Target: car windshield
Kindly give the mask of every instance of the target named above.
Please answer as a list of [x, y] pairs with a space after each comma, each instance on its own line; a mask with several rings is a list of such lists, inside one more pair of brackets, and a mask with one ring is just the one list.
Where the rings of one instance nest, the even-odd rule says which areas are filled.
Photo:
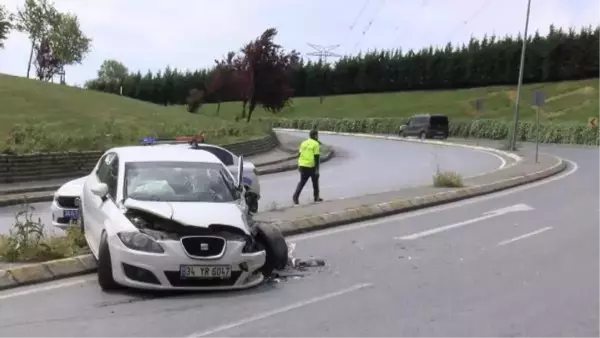
[[188, 162], [131, 162], [125, 164], [124, 197], [145, 201], [194, 202], [208, 202], [225, 203], [234, 201], [239, 198], [239, 194], [231, 177], [222, 164], [216, 163]]

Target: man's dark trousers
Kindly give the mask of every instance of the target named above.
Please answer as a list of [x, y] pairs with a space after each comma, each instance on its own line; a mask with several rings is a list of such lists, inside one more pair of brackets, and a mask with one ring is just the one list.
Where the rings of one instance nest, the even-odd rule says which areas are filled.
[[299, 166], [300, 180], [296, 188], [296, 190], [293, 196], [293, 200], [296, 202], [298, 201], [300, 194], [309, 178], [311, 179], [313, 187], [313, 196], [316, 201], [320, 197], [319, 190], [319, 185], [318, 178], [319, 180], [319, 175], [316, 171], [315, 167], [307, 167]]

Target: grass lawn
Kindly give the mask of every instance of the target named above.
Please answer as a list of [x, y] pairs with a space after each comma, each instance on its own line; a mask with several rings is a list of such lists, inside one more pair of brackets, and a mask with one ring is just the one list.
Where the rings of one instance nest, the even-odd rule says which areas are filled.
[[[99, 134], [120, 134], [121, 143], [136, 140], [141, 136], [156, 133], [160, 135], [189, 134], [200, 129], [206, 131], [210, 139], [210, 131], [221, 130], [220, 134], [207, 141], [217, 143], [226, 143], [264, 135], [264, 131], [256, 126], [215, 117], [189, 113], [182, 107], [166, 107], [114, 95], [18, 77], [0, 74], [0, 142], [5, 141], [16, 125], [36, 125], [35, 134], [43, 130], [43, 135], [29, 135], [34, 132], [25, 131], [26, 137], [38, 137], [41, 141], [67, 135], [82, 137], [90, 137], [105, 136]], [[240, 134], [226, 131], [237, 128], [244, 128]], [[66, 148], [77, 148], [77, 144], [65, 145]], [[67, 139], [67, 143], [76, 141]]]
[[[345, 95], [326, 97], [324, 103], [320, 104], [318, 97], [293, 99], [293, 107], [287, 108], [277, 115], [284, 118], [325, 117], [337, 118], [388, 117], [407, 117], [417, 113], [437, 112], [446, 114], [452, 119], [471, 119], [476, 117], [505, 120], [512, 119], [515, 99], [515, 87], [495, 86], [460, 90], [402, 92], [375, 94]], [[599, 117], [599, 79], [585, 80], [554, 83], [530, 84], [524, 86], [521, 92], [520, 115], [522, 120], [535, 120], [535, 111], [533, 104], [534, 89], [541, 89], [545, 97], [545, 105], [540, 109], [541, 123], [550, 121], [559, 122], [587, 123], [588, 117]], [[220, 116], [231, 118], [240, 112], [241, 103], [226, 103], [221, 106]], [[217, 105], [205, 105], [201, 111], [207, 115], [215, 115]], [[479, 98], [483, 99], [483, 108], [481, 113], [477, 113], [472, 102]], [[274, 116], [258, 108], [254, 116]]]

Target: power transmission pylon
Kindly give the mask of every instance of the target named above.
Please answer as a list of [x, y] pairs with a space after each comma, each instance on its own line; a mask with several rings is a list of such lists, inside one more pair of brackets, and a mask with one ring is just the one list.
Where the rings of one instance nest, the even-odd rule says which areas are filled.
[[[324, 66], [327, 62], [327, 57], [341, 57], [341, 55], [331, 52], [341, 45], [323, 46], [317, 45], [309, 43], [307, 44], [317, 52], [306, 53], [310, 56], [319, 56], [319, 62]], [[324, 95], [326, 80], [326, 74], [324, 70], [323, 75], [323, 87], [321, 88], [320, 103], [322, 104], [324, 100]]]

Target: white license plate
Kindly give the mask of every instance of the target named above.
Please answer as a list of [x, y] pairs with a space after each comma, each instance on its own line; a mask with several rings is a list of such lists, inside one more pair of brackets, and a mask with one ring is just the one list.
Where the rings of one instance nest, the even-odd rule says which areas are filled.
[[64, 217], [73, 218], [78, 218], [78, 210], [64, 210], [63, 213]]
[[231, 266], [223, 265], [214, 266], [198, 265], [181, 265], [180, 268], [180, 276], [183, 278], [220, 278], [225, 279], [231, 277]]

